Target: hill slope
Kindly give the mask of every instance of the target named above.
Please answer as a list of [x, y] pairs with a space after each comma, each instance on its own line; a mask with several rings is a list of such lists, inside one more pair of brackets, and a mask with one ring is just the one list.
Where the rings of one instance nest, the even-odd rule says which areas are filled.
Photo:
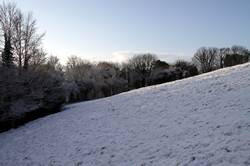
[[146, 166], [150, 165], [161, 166], [182, 166], [187, 165], [196, 166], [223, 165], [227, 166], [234, 165], [250, 165], [250, 63], [220, 70], [192, 78], [140, 89], [103, 99], [69, 105], [65, 111], [37, 120], [17, 129], [0, 134], [0, 165], [8, 166], [19, 165], [60, 165], [107, 166]]

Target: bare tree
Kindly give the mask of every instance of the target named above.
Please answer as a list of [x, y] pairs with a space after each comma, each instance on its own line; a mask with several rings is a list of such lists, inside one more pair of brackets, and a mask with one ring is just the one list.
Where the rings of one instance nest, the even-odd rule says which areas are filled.
[[57, 71], [61, 72], [63, 71], [63, 67], [60, 62], [58, 57], [52, 55], [47, 58], [47, 62], [46, 65], [48, 70]]
[[248, 51], [249, 50], [245, 48], [245, 47], [237, 45], [233, 45], [231, 48], [231, 54], [245, 55]]
[[14, 21], [13, 39], [12, 43], [13, 41], [14, 53], [16, 54], [18, 62], [19, 71], [23, 70], [22, 69], [23, 63], [22, 61], [23, 57], [22, 58], [23, 54], [23, 33], [22, 35], [23, 31], [23, 20], [24, 20], [22, 12], [19, 10], [18, 10], [16, 15]]
[[32, 66], [32, 69], [37, 68], [40, 66], [45, 64], [46, 62], [46, 57], [47, 53], [41, 48], [39, 49], [37, 49], [36, 52], [34, 52], [33, 56], [31, 58], [29, 64], [31, 68]]
[[216, 65], [216, 58], [218, 51], [218, 49], [216, 48], [207, 48], [203, 47], [199, 49], [198, 49], [194, 56], [192, 60], [193, 60], [194, 64], [196, 64], [199, 70], [203, 73], [211, 71], [215, 69]]
[[0, 35], [1, 39], [1, 43], [4, 43], [2, 49], [2, 59], [3, 65], [8, 66], [8, 67], [12, 65], [14, 60], [13, 55], [13, 49], [11, 41], [12, 41], [13, 29], [13, 21], [15, 17], [17, 9], [16, 10], [16, 5], [13, 3], [7, 3], [7, 5], [4, 1], [2, 5], [0, 5], [0, 27], [1, 33]]
[[129, 63], [129, 68], [134, 71], [138, 73], [140, 76], [142, 80], [142, 86], [146, 86], [148, 83], [148, 79], [150, 75], [152, 70], [153, 70], [155, 63], [157, 60], [157, 59], [156, 55], [147, 53], [149, 54], [142, 54], [136, 55], [130, 59], [128, 63]]
[[18, 10], [15, 3], [7, 3], [3, 2], [1, 6], [0, 4], [0, 21], [1, 37], [3, 43], [4, 37], [3, 39], [4, 35], [5, 34], [10, 37], [11, 37], [13, 33], [14, 21], [15, 18], [17, 14], [17, 10]]
[[87, 75], [88, 75], [91, 68], [92, 68], [92, 64], [88, 61], [84, 60], [79, 57], [75, 56], [70, 56], [72, 57], [69, 57], [67, 62], [66, 67], [65, 75], [67, 80], [73, 81], [77, 82], [86, 79]]
[[26, 69], [28, 68], [29, 62], [32, 57], [36, 55], [38, 48], [42, 47], [41, 46], [42, 38], [43, 38], [45, 34], [38, 34], [37, 32], [36, 21], [31, 13], [29, 13], [26, 18], [24, 22], [24, 30], [22, 34], [23, 36], [23, 68]]
[[15, 3], [7, 3], [3, 2], [3, 3], [0, 7], [0, 23], [1, 33], [0, 35], [3, 42], [6, 39], [2, 37], [6, 34], [11, 43], [12, 48], [13, 46], [13, 55], [16, 59], [20, 70], [23, 68], [24, 69], [28, 69], [29, 64], [32, 58], [32, 57], [41, 55], [41, 46], [42, 38], [44, 37], [44, 33], [42, 34], [38, 34], [36, 21], [33, 16], [32, 13], [28, 13], [27, 15], [23, 14], [21, 10], [17, 8]]
[[230, 54], [230, 48], [220, 48], [218, 51], [217, 61], [218, 63], [217, 64], [219, 68], [221, 68], [225, 67], [224, 62], [225, 58], [227, 54]]

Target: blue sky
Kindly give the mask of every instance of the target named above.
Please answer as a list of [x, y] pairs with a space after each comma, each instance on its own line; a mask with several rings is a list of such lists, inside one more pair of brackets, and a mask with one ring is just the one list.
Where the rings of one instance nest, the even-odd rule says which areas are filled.
[[78, 55], [85, 59], [96, 60], [115, 60], [119, 61], [132, 54], [137, 53], [149, 52], [157, 54], [159, 58], [169, 61], [173, 61], [178, 58], [189, 59], [200, 46], [210, 46], [223, 47], [235, 44], [241, 45], [250, 48], [250, 0], [22, 0], [17, 2], [18, 7], [25, 11], [32, 11], [37, 19], [40, 31], [46, 31], [46, 35], [44, 41], [44, 47], [49, 53], [57, 56], [64, 62], [69, 55]]

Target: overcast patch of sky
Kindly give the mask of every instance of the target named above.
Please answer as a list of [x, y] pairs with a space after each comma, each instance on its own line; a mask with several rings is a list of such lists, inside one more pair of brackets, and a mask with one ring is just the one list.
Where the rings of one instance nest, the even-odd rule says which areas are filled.
[[202, 46], [213, 46], [222, 47], [237, 44], [250, 48], [250, 23], [249, 19], [250, 13], [250, 1], [246, 0], [70, 0], [44, 0], [40, 1], [30, 0], [24, 0], [20, 1], [16, 1], [18, 6], [25, 11], [32, 11], [37, 19], [41, 31], [46, 31], [46, 36], [44, 42], [46, 48], [48, 52], [58, 56], [63, 60], [68, 56], [74, 54], [87, 59], [102, 60], [111, 60], [117, 52], [142, 52], [151, 52], [159, 55], [160, 58], [174, 60], [174, 57], [181, 57], [185, 59], [192, 56], [196, 49]]

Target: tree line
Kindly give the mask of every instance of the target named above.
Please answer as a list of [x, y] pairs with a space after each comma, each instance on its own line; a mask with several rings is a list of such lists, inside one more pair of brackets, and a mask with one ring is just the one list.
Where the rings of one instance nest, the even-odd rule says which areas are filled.
[[193, 60], [192, 58], [193, 63], [197, 66], [201, 74], [202, 73], [209, 72], [218, 69], [248, 62], [249, 60], [250, 55], [250, 51], [246, 48], [242, 46], [239, 46], [235, 45], [230, 48], [229, 47], [225, 48], [207, 47], [209, 48], [203, 47], [197, 50], [197, 51], [194, 55]]
[[149, 54], [139, 54], [134, 56], [122, 64], [118, 64], [109, 62], [100, 62], [96, 64], [83, 60], [79, 57], [73, 56], [68, 59], [65, 72], [65, 77], [67, 88], [67, 101], [73, 102], [93, 99], [112, 95], [129, 90], [176, 80], [185, 78], [208, 72], [222, 68], [244, 63], [249, 62], [250, 51], [244, 47], [235, 45], [230, 48], [201, 47], [196, 52], [193, 57], [191, 62], [183, 60], [177, 60], [173, 65], [158, 59], [156, 55], [148, 53]]
[[198, 74], [197, 68], [192, 64], [188, 62], [181, 60], [177, 61], [175, 64], [171, 65], [166, 62], [159, 60], [156, 55], [147, 53], [149, 54], [142, 54], [136, 55], [127, 61], [121, 64], [109, 62], [105, 62], [91, 63], [76, 56], [71, 56], [68, 60], [64, 71], [65, 81], [64, 85], [67, 92], [66, 101], [71, 102], [81, 101], [93, 99], [110, 96], [116, 94], [126, 91], [147, 86], [166, 82], [193, 76]]
[[25, 122], [60, 110], [60, 106], [64, 103], [65, 99], [64, 100], [63, 84], [64, 78], [61, 70], [58, 65], [59, 63], [58, 59], [54, 57], [46, 58], [46, 53], [42, 46], [42, 40], [45, 33], [39, 34], [36, 20], [31, 13], [24, 13], [17, 7], [15, 3], [7, 3], [3, 2], [0, 6], [0, 44], [1, 48], [0, 75], [0, 131], [8, 129], [8, 128], [17, 126]]
[[0, 68], [0, 131], [6, 130], [42, 116], [60, 111], [61, 107], [64, 103], [69, 103], [94, 99], [113, 95], [130, 90], [147, 86], [168, 82], [193, 76], [221, 68], [248, 62], [249, 58], [249, 50], [241, 46], [233, 46], [230, 48], [209, 48], [203, 47], [197, 50], [190, 62], [183, 60], [179, 60], [171, 64], [161, 60], [154, 54], [148, 53], [135, 55], [127, 61], [121, 64], [109, 62], [101, 62], [93, 63], [76, 56], [69, 57], [65, 65], [62, 65], [56, 56], [48, 56], [46, 52], [43, 48], [42, 41], [44, 37], [44, 33], [38, 33], [37, 21], [31, 13], [24, 13], [13, 3], [7, 3], [3, 2], [0, 6], [0, 45], [1, 49]]

